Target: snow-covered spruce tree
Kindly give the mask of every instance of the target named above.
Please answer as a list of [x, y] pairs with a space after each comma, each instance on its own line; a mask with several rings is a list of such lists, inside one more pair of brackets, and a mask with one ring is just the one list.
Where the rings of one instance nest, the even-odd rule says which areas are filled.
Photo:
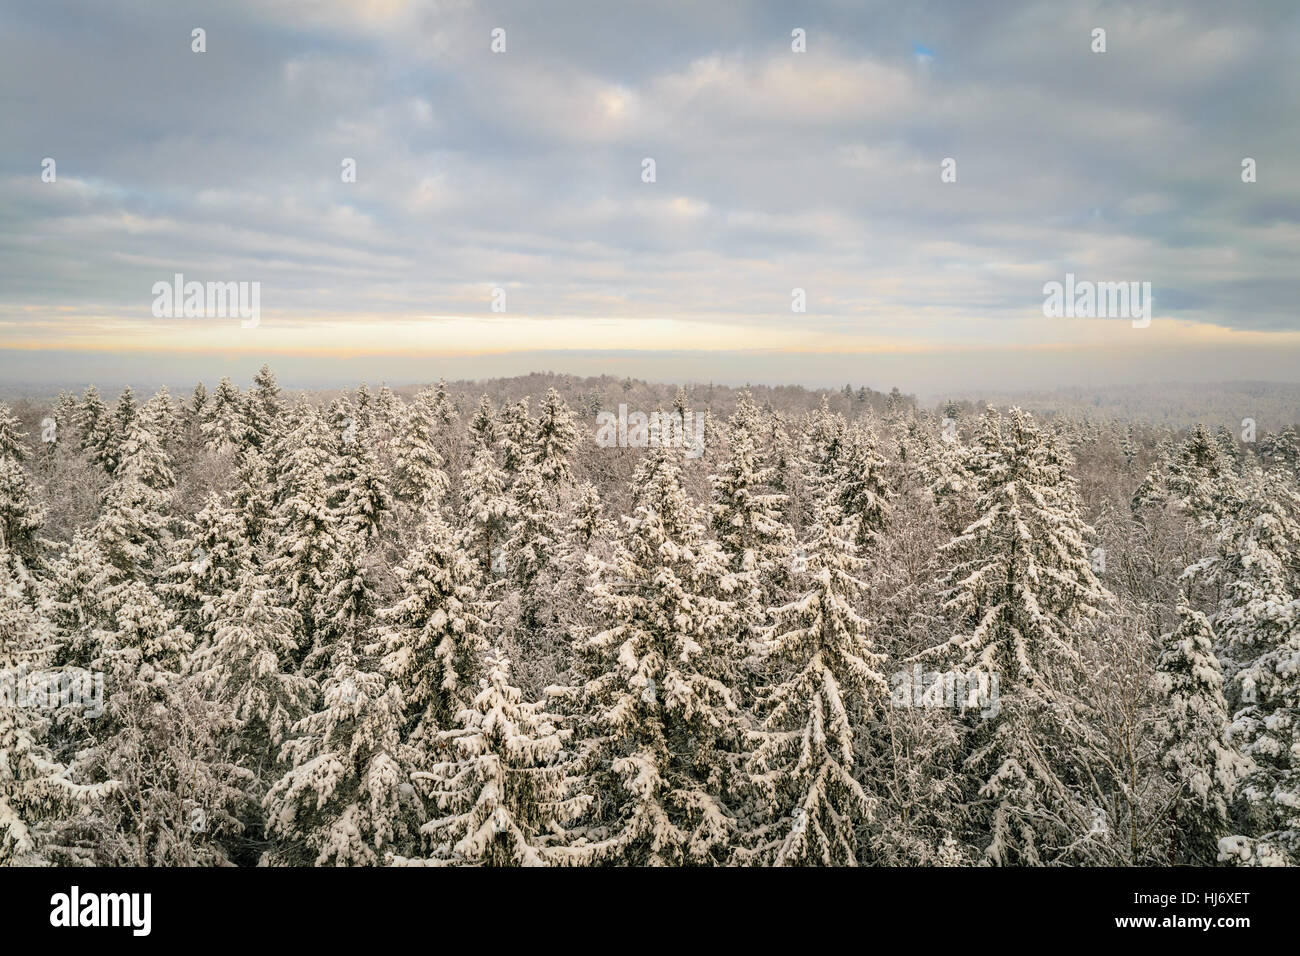
[[167, 569], [163, 572], [160, 590], [179, 613], [182, 626], [197, 637], [207, 631], [212, 607], [221, 595], [235, 586], [240, 573], [255, 562], [255, 553], [248, 538], [244, 516], [231, 509], [213, 493], [192, 521], [187, 523], [187, 534], [175, 541], [171, 548]]
[[111, 623], [97, 634], [100, 656], [112, 654], [118, 648], [128, 648], [138, 653], [138, 660], [172, 671], [179, 671], [184, 665], [193, 647], [193, 636], [179, 626], [176, 614], [166, 606], [150, 584], [136, 580], [129, 580], [116, 589], [112, 606]]
[[293, 865], [363, 866], [380, 864], [389, 852], [406, 850], [421, 815], [408, 778], [410, 759], [400, 737], [403, 712], [399, 687], [354, 656], [351, 648], [336, 654], [334, 670], [323, 686], [323, 708], [294, 725], [294, 737], [285, 744], [280, 757], [293, 767], [273, 785], [263, 802], [269, 831], [286, 842], [271, 854], [271, 862]]
[[502, 426], [498, 421], [491, 402], [487, 395], [483, 395], [474, 416], [470, 420], [468, 428], [476, 448], [493, 450], [497, 447], [501, 434]]
[[420, 541], [396, 572], [402, 591], [397, 603], [380, 611], [376, 645], [383, 654], [381, 671], [402, 687], [407, 714], [402, 739], [419, 749], [422, 762], [432, 762], [436, 748], [436, 733], [451, 726], [456, 714], [471, 700], [485, 643], [485, 606], [479, 599], [474, 585], [478, 575], [472, 561], [453, 541], [453, 536], [439, 513], [433, 512], [427, 517]]
[[506, 564], [513, 581], [526, 595], [530, 595], [540, 578], [548, 572], [558, 551], [558, 539], [561, 523], [559, 515], [552, 507], [539, 463], [530, 462], [525, 464], [515, 482], [513, 491], [515, 520], [506, 547]]
[[[25, 690], [23, 698], [0, 701], [0, 865], [39, 865], [49, 860], [45, 853], [56, 819], [70, 812], [75, 805], [101, 796], [110, 788], [80, 786], [71, 779], [68, 769], [58, 762], [45, 743], [50, 716], [27, 699]], [[13, 572], [9, 558], [0, 547], [0, 679], [7, 681], [6, 695], [15, 694], [21, 689], [20, 681], [37, 679], [52, 662], [53, 629], [39, 616], [25, 586]]]
[[480, 575], [486, 580], [494, 575], [493, 563], [504, 564], [496, 561], [498, 549], [504, 545], [515, 516], [515, 506], [506, 489], [506, 477], [491, 449], [479, 446], [475, 451], [470, 467], [464, 474], [462, 480], [462, 515], [463, 525], [460, 532], [464, 539], [466, 549], [477, 563]]
[[139, 420], [144, 427], [158, 438], [159, 442], [165, 446], [176, 446], [181, 438], [178, 411], [167, 387], [163, 385], [139, 410]]
[[0, 457], [0, 544], [17, 575], [23, 580], [42, 569], [42, 543], [39, 535], [45, 512], [33, 500], [26, 472], [19, 458], [7, 455]]
[[1238, 529], [1224, 533], [1231, 538], [1218, 573], [1229, 582], [1215, 622], [1233, 673], [1234, 698], [1238, 705], [1227, 738], [1255, 765], [1239, 787], [1247, 809], [1247, 833], [1225, 838], [1220, 844], [1220, 858], [1257, 866], [1285, 862], [1300, 866], [1300, 666], [1300, 599], [1296, 598], [1291, 570], [1295, 561], [1296, 523], [1281, 502], [1292, 492], [1279, 472], [1272, 481], [1252, 485], [1257, 491], [1250, 506], [1237, 514]]
[[[830, 411], [828, 399], [823, 395], [819, 408], [805, 417], [802, 440], [799, 453], [799, 469], [802, 477], [816, 481], [830, 479], [837, 475], [841, 462], [847, 424], [843, 417]], [[804, 503], [810, 511], [812, 502], [811, 494]]]
[[1145, 509], [1162, 508], [1168, 503], [1168, 493], [1167, 482], [1171, 464], [1172, 448], [1170, 442], [1161, 442], [1155, 457], [1131, 499], [1131, 507], [1134, 512], [1139, 512]]
[[175, 480], [167, 458], [154, 435], [138, 423], [133, 423], [120, 446], [112, 481], [105, 492], [101, 510], [93, 531], [94, 539], [105, 559], [115, 570], [120, 579], [151, 579], [169, 544], [167, 509]]
[[69, 720], [91, 744], [76, 750], [73, 766], [78, 777], [98, 783], [107, 793], [68, 825], [69, 857], [100, 865], [209, 865], [226, 863], [226, 842], [241, 828], [237, 815], [251, 774], [235, 766], [224, 753], [223, 738], [232, 726], [227, 711], [202, 696], [180, 673], [193, 642], [147, 581], [127, 580], [116, 588], [111, 619], [94, 633], [95, 656], [89, 669], [103, 674], [103, 713], [74, 713]]
[[296, 611], [281, 604], [267, 577], [250, 567], [241, 571], [235, 586], [223, 594], [213, 608], [212, 643], [194, 652], [189, 665], [207, 696], [228, 707], [239, 728], [233, 747], [241, 762], [261, 779], [290, 727], [308, 712], [315, 698], [313, 683], [293, 672], [293, 660], [301, 624]]
[[112, 625], [95, 633], [98, 654], [90, 666], [104, 675], [104, 714], [73, 715], [73, 721], [94, 744], [77, 752], [74, 767], [79, 777], [97, 782], [109, 792], [69, 825], [67, 834], [76, 841], [68, 856], [98, 865], [220, 865], [229, 862], [228, 845], [243, 826], [237, 816], [246, 804], [243, 792], [251, 783], [251, 773], [236, 766], [225, 753], [224, 739], [234, 726], [228, 711], [200, 694], [197, 687], [179, 673], [192, 641], [147, 583], [132, 580], [121, 587]]
[[542, 404], [532, 437], [533, 460], [540, 475], [542, 483], [554, 502], [561, 489], [574, 483], [569, 458], [579, 441], [579, 434], [574, 424], [572, 411], [552, 386], [548, 391]]
[[375, 596], [367, 580], [368, 569], [358, 537], [349, 538], [330, 571], [333, 584], [320, 617], [328, 651], [306, 663], [322, 672], [322, 707], [293, 726], [293, 736], [284, 744], [280, 758], [292, 767], [270, 789], [263, 802], [269, 831], [284, 838], [287, 845], [272, 852], [272, 863], [326, 865], [376, 865], [391, 851], [402, 852], [413, 843], [420, 812], [409, 777], [414, 755], [402, 740], [406, 709], [399, 685], [380, 672], [365, 650], [372, 623]]
[[729, 457], [720, 474], [713, 476], [712, 526], [717, 539], [728, 558], [732, 572], [749, 576], [764, 597], [770, 597], [780, 571], [788, 565], [791, 542], [781, 514], [787, 497], [774, 489], [776, 468], [762, 464], [758, 444], [763, 428], [760, 413], [748, 394], [743, 393], [727, 426]]
[[499, 431], [499, 443], [502, 450], [502, 468], [508, 488], [513, 486], [514, 480], [530, 457], [534, 428], [529, 406], [529, 400], [527, 395], [519, 401], [506, 405], [502, 412]]
[[546, 645], [543, 651], [549, 655], [549, 667], [545, 669], [534, 667], [532, 672], [540, 677], [548, 670], [555, 676], [541, 684], [542, 688], [564, 682], [572, 661], [574, 648], [593, 632], [590, 628], [594, 621], [589, 587], [592, 576], [614, 535], [612, 523], [605, 518], [599, 494], [594, 486], [585, 483], [570, 503], [567, 522], [559, 543], [559, 553], [551, 569], [554, 579], [551, 603], [553, 618], [543, 639]]
[[380, 600], [374, 585], [378, 567], [375, 557], [368, 552], [366, 538], [356, 532], [343, 537], [338, 551], [327, 568], [315, 615], [318, 625], [316, 644], [304, 660], [303, 673], [321, 683], [333, 671], [335, 655], [341, 646], [360, 648], [368, 643], [366, 639], [376, 624]]
[[944, 606], [958, 630], [952, 639], [928, 652], [963, 670], [977, 669], [998, 678], [1000, 699], [996, 715], [973, 722], [971, 753], [967, 760], [970, 841], [983, 841], [985, 859], [994, 864], [1037, 864], [1063, 861], [1071, 851], [1086, 853], [1095, 815], [1083, 789], [1070, 786], [1072, 778], [1082, 772], [1068, 688], [1082, 670], [1077, 636], [1112, 598], [1093, 573], [1086, 540], [1092, 534], [1074, 509], [1072, 496], [1061, 491], [1059, 474], [1031, 417], [1014, 408], [1005, 435], [997, 412], [990, 408], [984, 418], [978, 474], [981, 493], [977, 502], [978, 518], [943, 550], [952, 563]]
[[449, 477], [457, 475], [463, 469], [464, 459], [463, 444], [466, 430], [462, 427], [459, 403], [451, 398], [445, 380], [440, 380], [433, 390], [432, 407], [436, 424], [435, 437], [435, 446], [443, 457]]
[[137, 424], [139, 411], [131, 387], [127, 385], [120, 394], [107, 423], [108, 438], [105, 444], [101, 462], [107, 474], [111, 477], [117, 468], [122, 454], [121, 448]]
[[188, 402], [183, 402], [179, 412], [179, 422], [186, 446], [192, 448], [201, 444], [202, 432], [202, 423], [206, 415], [209, 398], [205, 384], [201, 381], [195, 385]]
[[559, 718], [545, 712], [541, 703], [523, 702], [521, 691], [510, 683], [508, 659], [496, 653], [487, 656], [484, 678], [472, 703], [457, 715], [457, 727], [438, 732], [439, 752], [446, 756], [427, 771], [414, 773], [413, 778], [442, 815], [420, 827], [430, 857], [422, 860], [401, 859], [406, 864], [513, 866], [548, 865], [547, 849], [562, 833], [563, 825], [583, 811], [589, 801], [587, 797], [568, 797], [568, 763], [563, 752], [568, 731], [561, 728]]
[[842, 453], [836, 475], [839, 497], [838, 502], [846, 519], [854, 521], [858, 552], [865, 552], [873, 540], [884, 528], [890, 494], [883, 480], [887, 463], [877, 452], [875, 437], [860, 423], [856, 422], [845, 431]]
[[439, 505], [448, 492], [449, 480], [443, 469], [443, 460], [433, 444], [435, 431], [438, 426], [436, 399], [430, 389], [421, 391], [408, 409], [391, 442], [393, 465], [393, 491], [396, 498], [420, 513]]
[[878, 799], [863, 788], [855, 772], [854, 725], [889, 696], [889, 686], [880, 669], [885, 657], [875, 652], [867, 623], [854, 609], [854, 602], [867, 587], [856, 575], [865, 563], [855, 552], [859, 517], [847, 520], [831, 485], [818, 489], [805, 545], [808, 590], [792, 603], [770, 610], [774, 623], [762, 633], [757, 648], [774, 682], [760, 708], [763, 719], [750, 760], [748, 783], [762, 798], [767, 818], [749, 837], [752, 843], [740, 857], [782, 865], [857, 865], [859, 831], [871, 818]]
[[345, 442], [344, 465], [341, 470], [345, 482], [341, 491], [341, 500], [336, 510], [338, 524], [342, 534], [357, 534], [368, 540], [377, 538], [385, 517], [393, 508], [386, 477], [374, 453], [367, 443], [354, 439]]
[[112, 437], [110, 415], [95, 386], [91, 385], [86, 388], [77, 409], [75, 424], [80, 446], [94, 463], [102, 466]]
[[1221, 503], [1230, 496], [1235, 477], [1229, 460], [1216, 440], [1203, 426], [1198, 425], [1169, 461], [1165, 478], [1165, 488], [1169, 499], [1180, 512], [1202, 526], [1213, 525], [1221, 515]]
[[515, 521], [504, 547], [504, 561], [509, 578], [506, 596], [499, 607], [498, 619], [506, 631], [498, 640], [523, 662], [519, 682], [531, 693], [556, 681], [567, 663], [572, 638], [560, 617], [564, 596], [558, 586], [564, 570], [564, 523], [560, 513], [553, 505], [538, 463], [529, 460], [522, 468], [513, 487]]
[[53, 563], [50, 576], [45, 583], [50, 597], [49, 617], [56, 629], [59, 647], [55, 657], [55, 664], [86, 666], [97, 653], [94, 636], [96, 628], [107, 625], [112, 586], [120, 573], [106, 562], [92, 535], [78, 530], [61, 556]]
[[940, 422], [938, 432], [932, 436], [922, 453], [921, 466], [925, 481], [946, 531], [955, 536], [969, 524], [971, 506], [978, 492], [976, 478], [971, 469], [973, 456], [978, 453], [963, 442], [958, 432], [957, 419], [945, 416]]
[[1259, 441], [1258, 458], [1266, 467], [1287, 469], [1294, 474], [1300, 469], [1300, 438], [1294, 426], [1288, 426], [1282, 433], [1268, 432]]
[[256, 375], [243, 405], [243, 425], [239, 437], [243, 445], [250, 445], [264, 452], [268, 450], [279, 428], [284, 409], [279, 396], [280, 390], [273, 372], [264, 364]]
[[[763, 465], [757, 443], [763, 429], [760, 413], [746, 392], [741, 398], [727, 428], [728, 459], [720, 474], [711, 476], [712, 490], [711, 513], [713, 530], [737, 584], [733, 597], [743, 628], [736, 638], [743, 647], [757, 630], [767, 624], [766, 609], [773, 604], [783, 603], [792, 586], [791, 566], [794, 543], [792, 533], [782, 520], [788, 497], [773, 489], [777, 469]], [[741, 667], [736, 686], [741, 707], [749, 706], [762, 675], [753, 667]]]
[[376, 395], [375, 402], [375, 411], [374, 434], [378, 443], [382, 444], [395, 438], [406, 418], [406, 404], [387, 384], [383, 384]]
[[1213, 648], [1214, 636], [1206, 616], [1180, 603], [1178, 628], [1162, 638], [1163, 650], [1156, 666], [1155, 689], [1162, 706], [1154, 726], [1161, 762], [1177, 792], [1170, 810], [1172, 840], [1170, 864], [1210, 865], [1216, 860], [1217, 848], [1239, 780], [1250, 767], [1246, 759], [1224, 741], [1230, 715], [1224, 695], [1223, 673]]
[[582, 486], [574, 499], [570, 512], [571, 516], [566, 528], [565, 537], [570, 544], [563, 550], [566, 557], [576, 554], [580, 556], [589, 551], [596, 542], [612, 533], [611, 523], [602, 515], [604, 511], [599, 492], [594, 485], [587, 483]]
[[275, 489], [270, 478], [270, 468], [264, 456], [255, 449], [250, 448], [241, 452], [232, 478], [231, 499], [231, 508], [241, 519], [245, 538], [255, 550], [270, 545], [274, 532], [273, 519], [276, 503]]
[[200, 426], [205, 446], [210, 450], [219, 451], [235, 446], [243, 440], [244, 424], [243, 404], [237, 387], [227, 378], [222, 378], [206, 406], [203, 419]]
[[28, 436], [18, 419], [7, 404], [0, 403], [0, 459], [7, 458], [20, 464], [27, 459], [29, 454], [28, 445]]
[[633, 479], [640, 492], [634, 515], [627, 519], [613, 556], [591, 593], [604, 629], [584, 643], [577, 667], [581, 683], [562, 694], [579, 713], [585, 793], [594, 799], [580, 842], [555, 852], [557, 861], [579, 864], [607, 861], [639, 865], [720, 864], [731, 854], [735, 825], [721, 797], [734, 785], [739, 761], [740, 714], [731, 685], [735, 669], [735, 641], [739, 628], [734, 604], [726, 598], [734, 583], [721, 550], [707, 536], [698, 512], [682, 490], [676, 458], [663, 448], [653, 450]]
[[460, 417], [456, 404], [451, 400], [445, 379], [440, 379], [434, 388], [433, 407], [438, 425], [443, 437], [447, 437]]
[[337, 548], [338, 532], [336, 516], [329, 506], [327, 475], [331, 462], [333, 439], [317, 411], [303, 400], [295, 409], [296, 426], [287, 441], [282, 473], [282, 498], [271, 518], [271, 556], [267, 570], [286, 603], [300, 615], [302, 629], [297, 652], [298, 659], [310, 651], [315, 642], [317, 603], [322, 592], [325, 571]]

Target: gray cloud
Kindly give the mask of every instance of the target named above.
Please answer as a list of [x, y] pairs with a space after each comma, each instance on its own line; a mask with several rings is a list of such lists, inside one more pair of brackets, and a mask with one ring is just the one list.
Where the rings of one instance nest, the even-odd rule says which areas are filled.
[[[86, 5], [53, 0], [0, 11], [0, 334], [20, 335], [34, 307], [47, 327], [61, 309], [146, 320], [152, 283], [169, 275], [262, 281], [263, 300], [287, 316], [364, 312], [411, 318], [485, 313], [491, 285], [511, 288], [511, 311], [534, 317], [703, 317], [753, 326], [788, 325], [790, 288], [809, 290], [808, 328], [949, 341], [1021, 342], [1045, 282], [1063, 276], [1152, 281], [1160, 315], [1240, 329], [1297, 330], [1300, 134], [1292, 118], [1300, 90], [1298, 9], [1288, 2], [1243, 4], [1005, 2], [933, 4], [633, 3], [267, 2]], [[508, 54], [488, 52], [489, 29], [507, 29]], [[43, 156], [57, 158], [59, 184], [39, 182]], [[1259, 183], [1240, 182], [1241, 157], [1259, 161]], [[940, 184], [939, 161], [956, 157], [958, 183]], [[191, 27], [207, 29], [208, 53], [189, 52]], [[339, 182], [342, 157], [357, 159], [359, 182]], [[791, 28], [807, 29], [808, 53], [790, 53]], [[1105, 27], [1109, 52], [1091, 54], [1089, 32]], [[658, 182], [640, 182], [641, 157], [657, 159]]]

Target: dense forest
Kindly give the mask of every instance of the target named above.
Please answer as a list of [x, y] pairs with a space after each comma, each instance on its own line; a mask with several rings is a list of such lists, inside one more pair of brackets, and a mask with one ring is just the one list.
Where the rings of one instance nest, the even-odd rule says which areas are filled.
[[[1300, 438], [1291, 427], [1254, 433], [950, 403], [929, 411], [898, 391], [660, 387], [629, 381], [542, 377], [450, 386], [288, 394], [265, 366], [245, 390], [227, 380], [182, 396], [84, 393], [0, 405], [0, 861], [13, 865], [1287, 865], [1300, 863]], [[598, 441], [600, 416], [618, 416], [617, 428]]]

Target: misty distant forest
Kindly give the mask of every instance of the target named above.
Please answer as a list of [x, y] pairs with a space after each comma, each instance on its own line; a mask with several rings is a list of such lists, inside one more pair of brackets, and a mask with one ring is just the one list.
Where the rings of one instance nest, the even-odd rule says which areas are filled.
[[[118, 866], [645, 865], [1300, 865], [1300, 439], [1281, 399], [1204, 419], [1125, 416], [1118, 407], [947, 402], [929, 408], [897, 390], [648, 385], [642, 381], [545, 376], [401, 388], [290, 392], [264, 366], [252, 382], [153, 394], [85, 389], [0, 406], [0, 863]], [[635, 422], [597, 442], [602, 412]]]

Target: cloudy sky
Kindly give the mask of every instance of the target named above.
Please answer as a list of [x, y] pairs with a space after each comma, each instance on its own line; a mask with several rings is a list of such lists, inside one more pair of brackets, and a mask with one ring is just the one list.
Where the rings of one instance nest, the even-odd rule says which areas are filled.
[[[303, 382], [363, 376], [397, 382], [545, 369], [674, 379], [896, 385], [912, 391], [1165, 380], [1300, 380], [1300, 4], [1279, 2], [739, 2], [491, 2], [428, 0], [77, 3], [45, 0], [0, 8], [0, 378], [23, 380], [174, 374], [179, 381], [267, 360]], [[1147, 329], [1123, 319], [1045, 318], [1043, 285], [1069, 273], [1094, 281], [1150, 281], [1155, 318]], [[185, 280], [260, 282], [261, 322], [245, 329], [237, 318], [154, 318], [154, 282]], [[792, 288], [806, 290], [806, 313], [791, 312]], [[1257, 182], [1242, 183], [1243, 158], [1256, 160]], [[941, 182], [941, 162], [955, 159], [956, 183]], [[194, 28], [206, 30], [206, 53], [191, 51]], [[806, 53], [791, 51], [793, 29], [806, 31]], [[356, 160], [356, 183], [342, 182], [343, 160]], [[1094, 28], [1105, 29], [1106, 53], [1092, 52]], [[505, 312], [492, 312], [493, 288], [505, 290]], [[505, 53], [490, 50], [495, 28], [505, 30]], [[56, 160], [56, 181], [42, 181], [44, 158]], [[644, 159], [655, 159], [655, 182], [643, 182]]]

